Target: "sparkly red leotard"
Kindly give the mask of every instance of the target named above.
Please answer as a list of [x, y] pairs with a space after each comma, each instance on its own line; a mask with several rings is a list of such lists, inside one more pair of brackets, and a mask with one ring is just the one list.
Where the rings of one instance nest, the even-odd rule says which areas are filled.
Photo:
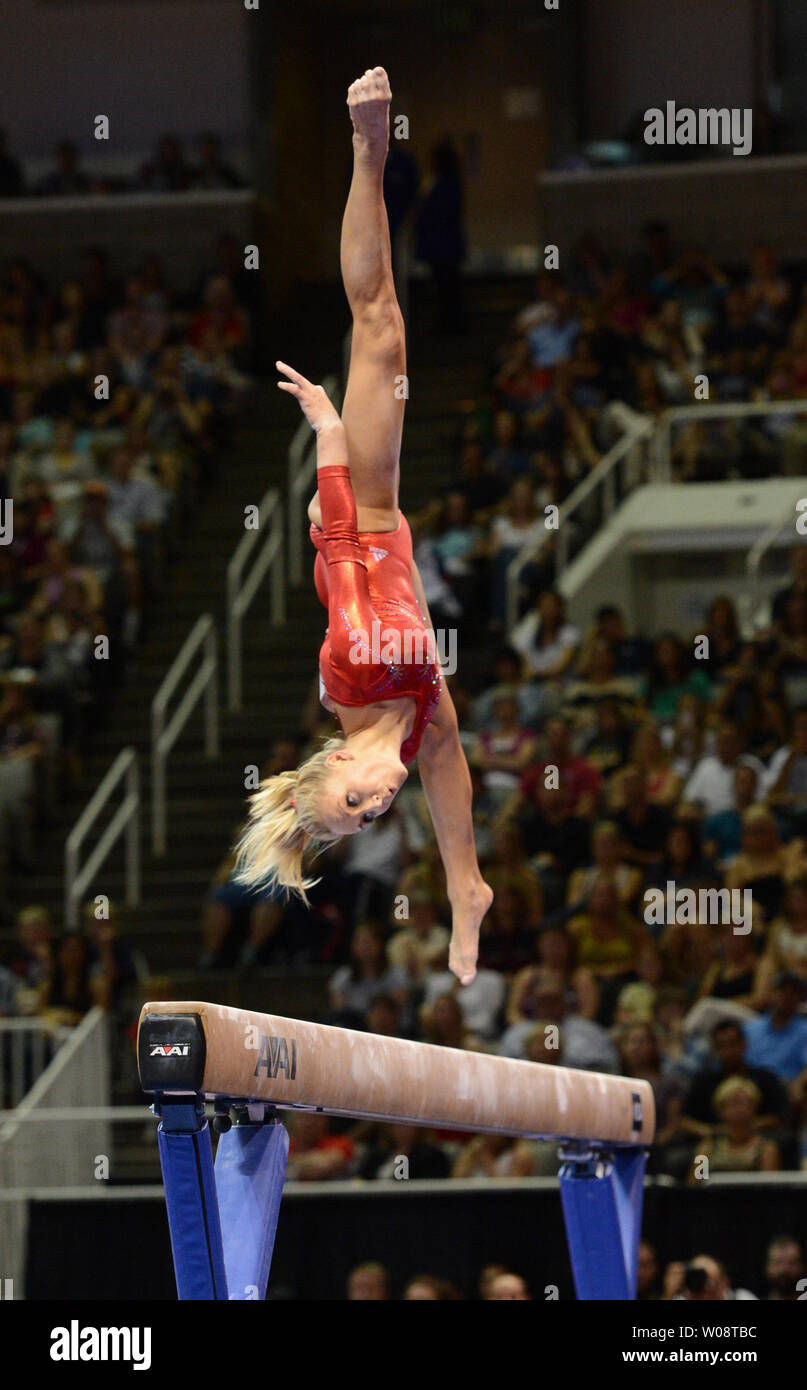
[[395, 532], [358, 533], [356, 507], [348, 466], [334, 465], [320, 468], [317, 476], [323, 527], [312, 526], [309, 534], [318, 552], [314, 573], [317, 595], [328, 611], [328, 629], [320, 653], [320, 674], [325, 691], [333, 701], [348, 706], [361, 706], [395, 698], [413, 698], [417, 704], [413, 729], [401, 748], [401, 760], [408, 764], [416, 755], [425, 729], [437, 707], [441, 690], [440, 666], [428, 658], [436, 654], [412, 587], [412, 543], [410, 529], [403, 515]]

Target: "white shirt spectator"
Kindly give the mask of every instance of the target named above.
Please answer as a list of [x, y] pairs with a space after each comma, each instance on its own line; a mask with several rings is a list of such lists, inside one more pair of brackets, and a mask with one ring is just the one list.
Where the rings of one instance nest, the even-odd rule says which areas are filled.
[[[800, 801], [807, 801], [807, 757], [802, 756], [794, 759], [790, 769], [785, 792]], [[763, 778], [760, 791], [760, 799], [766, 798], [774, 787], [792, 751], [789, 746], [783, 746], [773, 755]]]
[[124, 484], [115, 478], [108, 479], [108, 516], [111, 521], [122, 521], [134, 528], [143, 525], [162, 525], [166, 518], [168, 510], [168, 494], [159, 484], [152, 480], [133, 473]]
[[[505, 1000], [507, 986], [504, 977], [497, 972], [487, 969], [480, 969], [471, 983], [456, 992], [456, 997], [462, 1011], [464, 1025], [470, 1031], [484, 1038], [491, 1038], [496, 1035], [499, 1016]], [[430, 973], [425, 981], [424, 1004], [430, 1006], [443, 994], [454, 993], [456, 984], [454, 975], [447, 970]]]
[[[565, 1066], [578, 1069], [617, 1073], [620, 1069], [619, 1057], [615, 1046], [605, 1029], [592, 1021], [576, 1015], [568, 1015], [559, 1024], [561, 1043], [561, 1063]], [[528, 1020], [509, 1025], [502, 1037], [499, 1049], [501, 1055], [524, 1059], [526, 1040], [537, 1024]]]
[[539, 631], [540, 618], [538, 612], [534, 611], [529, 613], [519, 622], [510, 635], [510, 645], [523, 656], [530, 675], [542, 675], [553, 668], [563, 655], [577, 647], [580, 642], [580, 631], [571, 624], [565, 623], [559, 629], [554, 639], [548, 645], [539, 647], [535, 644]]
[[744, 755], [734, 763], [726, 764], [715, 754], [709, 754], [699, 760], [684, 788], [683, 801], [701, 806], [706, 817], [734, 808], [735, 769], [741, 764], [751, 767], [761, 780], [764, 774], [763, 764], [753, 755]]
[[404, 839], [401, 826], [396, 816], [386, 815], [371, 822], [366, 829], [350, 837], [350, 843], [345, 862], [345, 872], [371, 877], [391, 887], [395, 885], [399, 876]]

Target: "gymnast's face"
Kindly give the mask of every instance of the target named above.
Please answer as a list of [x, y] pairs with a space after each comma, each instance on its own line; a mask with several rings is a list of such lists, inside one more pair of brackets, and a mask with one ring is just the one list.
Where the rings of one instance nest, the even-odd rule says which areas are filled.
[[330, 753], [326, 761], [331, 771], [319, 808], [324, 821], [335, 835], [353, 834], [367, 828], [370, 823], [386, 812], [408, 776], [407, 769], [398, 756], [387, 751], [354, 753], [345, 749]]

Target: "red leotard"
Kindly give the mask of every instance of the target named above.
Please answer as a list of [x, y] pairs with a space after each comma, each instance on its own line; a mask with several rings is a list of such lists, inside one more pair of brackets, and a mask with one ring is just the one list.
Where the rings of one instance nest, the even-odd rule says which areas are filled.
[[320, 673], [325, 690], [333, 701], [348, 706], [362, 706], [396, 698], [414, 698], [417, 712], [412, 731], [401, 747], [401, 760], [407, 764], [415, 758], [425, 729], [438, 705], [441, 689], [440, 666], [427, 658], [435, 651], [412, 587], [413, 550], [410, 529], [403, 514], [395, 532], [358, 533], [355, 501], [347, 465], [332, 465], [319, 468], [317, 478], [323, 527], [311, 526], [310, 535], [317, 552], [314, 574], [317, 595], [328, 611], [328, 629], [320, 653]]

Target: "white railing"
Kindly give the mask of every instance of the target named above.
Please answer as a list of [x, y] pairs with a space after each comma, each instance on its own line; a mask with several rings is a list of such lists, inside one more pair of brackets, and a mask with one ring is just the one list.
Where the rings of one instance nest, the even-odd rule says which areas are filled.
[[73, 1029], [53, 1025], [41, 1018], [34, 1017], [0, 1018], [0, 1118], [4, 1110], [12, 1110], [20, 1104], [26, 1094], [46, 1069], [60, 1047], [72, 1033]]
[[[288, 546], [290, 582], [297, 587], [303, 582], [303, 530], [306, 495], [312, 487], [316, 473], [316, 437], [304, 419], [294, 434], [289, 449], [287, 471], [288, 503]], [[341, 404], [341, 393], [337, 377], [330, 375], [323, 382], [324, 389], [338, 410]]]
[[796, 522], [798, 517], [797, 502], [802, 499], [803, 487], [785, 510], [764, 530], [748, 553], [746, 559], [746, 576], [747, 610], [752, 630], [761, 624], [761, 605], [762, 599], [760, 573], [762, 561], [767, 552], [779, 542], [780, 546], [796, 539]]
[[[211, 615], [205, 614], [198, 619], [173, 662], [152, 702], [151, 716], [152, 814], [152, 847], [155, 855], [164, 854], [166, 847], [166, 764], [168, 755], [200, 698], [205, 698], [205, 754], [209, 759], [217, 756], [219, 750], [217, 678], [218, 658], [215, 626]], [[166, 724], [168, 702], [200, 648], [204, 650], [202, 662], [172, 717]]]
[[[109, 1105], [109, 1062], [106, 1014], [95, 1006], [70, 1035], [10, 1116], [0, 1117], [0, 1192], [28, 1189], [52, 1190], [81, 1184], [101, 1186], [97, 1181], [99, 1157], [110, 1158], [110, 1127], [106, 1118], [90, 1118], [80, 1125], [67, 1127], [46, 1112], [57, 1105], [74, 1112], [92, 1104]], [[0, 1249], [3, 1261], [3, 1277], [12, 1278], [20, 1291], [24, 1286], [27, 1206], [19, 1201], [0, 1202]], [[35, 1114], [42, 1116], [39, 1124], [24, 1123]]]
[[665, 412], [658, 422], [652, 448], [653, 460], [653, 481], [662, 484], [674, 481], [672, 469], [672, 432], [677, 424], [693, 421], [728, 419], [742, 419], [757, 416], [783, 416], [807, 414], [807, 401], [775, 401], [771, 402], [713, 403], [704, 402], [696, 405], [676, 407]]
[[639, 485], [647, 466], [646, 456], [653, 431], [653, 423], [649, 417], [638, 414], [621, 402], [613, 402], [608, 408], [610, 419], [622, 429], [620, 437], [588, 475], [582, 480], [558, 509], [557, 530], [548, 530], [532, 544], [523, 548], [510, 563], [507, 572], [507, 626], [510, 631], [517, 621], [520, 592], [520, 579], [525, 568], [537, 559], [551, 538], [555, 537], [555, 582], [559, 582], [569, 562], [570, 521], [585, 508], [598, 508], [598, 522], [606, 522], [618, 506], [618, 485], [622, 468], [622, 495]]
[[[274, 488], [267, 490], [258, 507], [259, 529], [245, 531], [228, 565], [226, 582], [228, 707], [231, 712], [241, 711], [243, 665], [242, 642], [242, 621], [267, 571], [271, 566], [271, 620], [274, 626], [284, 624], [286, 615], [283, 519], [283, 508], [279, 490]], [[260, 539], [261, 545], [249, 576], [242, 585], [242, 574], [248, 559]]]
[[[130, 747], [121, 751], [67, 837], [65, 848], [65, 927], [76, 928], [80, 900], [118, 838], [125, 833], [126, 837], [125, 897], [127, 905], [136, 906], [140, 898], [140, 861], [139, 818], [140, 798], [138, 761], [135, 749]], [[125, 780], [126, 788], [124, 799], [83, 867], [79, 870], [79, 855], [84, 839], [120, 782]]]

